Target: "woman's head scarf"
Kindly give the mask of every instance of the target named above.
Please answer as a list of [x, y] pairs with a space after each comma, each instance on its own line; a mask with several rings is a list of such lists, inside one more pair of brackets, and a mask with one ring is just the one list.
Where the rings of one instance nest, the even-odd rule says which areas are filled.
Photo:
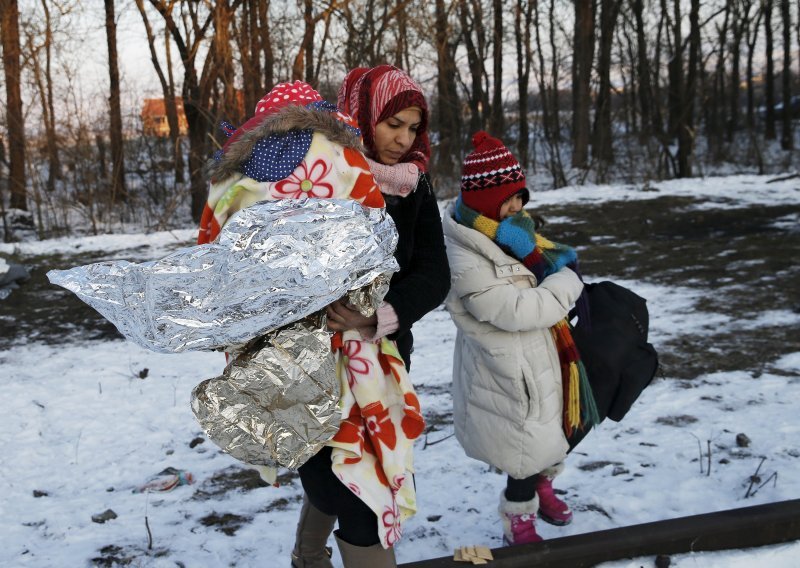
[[428, 123], [428, 110], [425, 98], [419, 85], [405, 72], [391, 65], [383, 65], [372, 68], [356, 68], [348, 73], [338, 93], [338, 106], [340, 111], [355, 118], [362, 133], [363, 140], [369, 157], [376, 159], [377, 155], [374, 140], [375, 125], [411, 106], [420, 107], [422, 116], [416, 137], [409, 151], [401, 158], [399, 162], [411, 162], [426, 172], [430, 156], [430, 145], [427, 131]]

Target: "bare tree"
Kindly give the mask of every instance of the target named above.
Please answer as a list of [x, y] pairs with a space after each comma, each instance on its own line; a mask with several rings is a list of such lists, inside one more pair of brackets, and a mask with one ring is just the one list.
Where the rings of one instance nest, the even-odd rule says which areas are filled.
[[686, 76], [685, 87], [681, 95], [682, 108], [679, 114], [678, 131], [678, 153], [677, 157], [679, 177], [692, 177], [692, 160], [695, 137], [695, 106], [697, 82], [697, 75], [699, 71], [700, 43], [700, 27], [699, 16], [700, 0], [691, 0], [689, 18], [690, 31], [689, 36], [689, 55]]
[[20, 66], [19, 12], [17, 0], [0, 0], [0, 34], [2, 35], [3, 59], [7, 97], [6, 112], [9, 152], [8, 151], [9, 167], [10, 207], [18, 209], [27, 210], [27, 198], [25, 168], [25, 139], [20, 82], [21, 71]]
[[733, 0], [732, 5], [732, 21], [731, 25], [732, 39], [730, 47], [731, 61], [729, 103], [729, 118], [727, 124], [727, 137], [729, 142], [733, 141], [734, 134], [741, 124], [741, 50], [746, 24], [746, 14], [745, 9], [749, 10], [749, 3], [745, 0]]
[[782, 125], [781, 136], [781, 147], [785, 150], [790, 150], [794, 149], [792, 130], [791, 80], [791, 16], [789, 0], [781, 0], [781, 17], [783, 21], [783, 53], [782, 88], [782, 112], [781, 121]]
[[487, 57], [487, 41], [485, 27], [483, 26], [484, 16], [483, 6], [480, 0], [459, 0], [458, 4], [460, 21], [464, 44], [466, 49], [469, 71], [470, 87], [463, 86], [467, 96], [468, 105], [470, 109], [470, 119], [469, 126], [470, 132], [486, 129], [486, 120], [489, 113], [488, 86], [488, 76], [484, 63]]
[[[646, 140], [653, 135], [659, 137], [661, 128], [656, 85], [655, 86], [652, 69], [657, 67], [657, 63], [652, 67], [648, 55], [648, 44], [643, 13], [644, 5], [642, 0], [632, 0], [632, 11], [635, 22], [636, 36], [636, 47], [637, 55], [636, 60], [638, 84], [638, 97], [641, 116], [641, 126], [640, 131], [642, 141]], [[660, 43], [660, 38], [656, 43], [657, 47]]]
[[165, 46], [167, 55], [167, 66], [169, 74], [169, 79], [165, 75], [158, 59], [155, 42], [155, 36], [146, 13], [143, 0], [135, 0], [145, 27], [152, 62], [162, 88], [166, 114], [169, 130], [169, 134], [173, 149], [173, 156], [176, 182], [183, 182], [183, 154], [180, 147], [180, 127], [176, 102], [175, 90], [170, 61], [170, 36], [166, 36]]
[[[344, 29], [344, 62], [347, 70], [361, 66], [371, 67], [403, 58], [403, 52], [408, 49], [407, 36], [400, 38], [399, 31], [393, 36], [391, 32], [397, 23], [406, 22], [408, 8], [411, 4], [410, 0], [398, 0], [394, 3], [375, 0], [352, 0], [348, 1], [340, 1], [335, 12]], [[392, 38], [396, 44], [391, 45]]]
[[269, 0], [255, 0], [258, 8], [258, 17], [260, 32], [260, 46], [263, 53], [264, 65], [264, 80], [262, 86], [265, 92], [269, 91], [274, 85], [274, 58], [270, 33], [271, 23], [270, 25], [269, 10], [270, 3]]
[[600, 20], [600, 41], [598, 57], [598, 69], [599, 83], [595, 106], [595, 118], [593, 131], [592, 150], [592, 156], [609, 164], [614, 158], [613, 151], [611, 95], [611, 83], [610, 79], [612, 44], [621, 2], [620, 0], [600, 0], [601, 7]]
[[514, 12], [515, 38], [517, 57], [517, 75], [519, 120], [518, 158], [523, 169], [527, 167], [529, 160], [529, 143], [530, 133], [528, 118], [529, 96], [529, 86], [532, 57], [531, 43], [532, 9], [532, 0], [517, 0]]
[[42, 104], [44, 125], [47, 142], [48, 168], [47, 190], [51, 192], [55, 190], [55, 181], [61, 177], [60, 171], [61, 169], [58, 152], [53, 89], [52, 62], [53, 38], [53, 25], [50, 10], [46, 0], [40, 0], [45, 16], [44, 41], [45, 60], [43, 73], [40, 73], [40, 64], [36, 60], [34, 73]]
[[493, 15], [494, 19], [492, 47], [493, 71], [493, 90], [490, 120], [490, 131], [496, 136], [501, 137], [504, 135], [505, 125], [504, 112], [502, 100], [503, 50], [503, 5], [502, 0], [493, 0]]
[[539, 2], [534, 2], [534, 14], [533, 18], [535, 33], [536, 50], [538, 57], [538, 65], [535, 69], [542, 109], [542, 123], [548, 155], [548, 168], [553, 180], [553, 184], [556, 188], [565, 186], [567, 182], [561, 157], [559, 144], [561, 139], [560, 126], [558, 96], [559, 68], [558, 63], [559, 59], [557, 50], [555, 16], [555, 2], [551, 1], [548, 7], [547, 18], [550, 59], [549, 67], [545, 59], [541, 25], [544, 18], [540, 18]]
[[775, 80], [773, 52], [774, 46], [772, 24], [772, 10], [774, 0], [762, 0], [764, 11], [765, 51], [766, 72], [765, 75], [765, 96], [766, 116], [765, 139], [772, 140], [776, 139], [775, 114], [774, 110], [775, 102], [774, 86]]
[[399, 68], [404, 69], [410, 68], [409, 37], [409, 30], [408, 21], [409, 17], [406, 4], [406, 0], [395, 0], [396, 21], [395, 34], [394, 65]]
[[116, 35], [116, 28], [114, 0], [104, 0], [105, 6], [105, 22], [109, 59], [108, 63], [110, 84], [109, 95], [110, 128], [109, 133], [111, 150], [112, 168], [110, 201], [114, 203], [127, 200], [124, 167], [124, 157], [120, 93], [120, 85], [117, 52]]
[[589, 154], [592, 63], [594, 59], [594, 24], [596, 9], [596, 0], [588, 0], [574, 2], [575, 20], [573, 38], [572, 88], [572, 141], [573, 145], [572, 162], [573, 167], [583, 168], [587, 166]]
[[[215, 83], [220, 75], [220, 70], [215, 63], [219, 58], [214, 56], [221, 42], [228, 35], [219, 27], [230, 25], [222, 16], [228, 15], [238, 7], [242, 0], [234, 0], [233, 5], [225, 1], [216, 3], [206, 11], [202, 11], [202, 6], [191, 0], [149, 0], [161, 16], [178, 49], [184, 70], [182, 94], [187, 122], [189, 143], [189, 170], [191, 190], [191, 209], [193, 220], [198, 221], [205, 205], [207, 190], [203, 167], [209, 153], [209, 137], [213, 122], [209, 107], [210, 98]], [[208, 51], [211, 55], [204, 61], [199, 77], [197, 68], [200, 46], [212, 35]], [[174, 18], [176, 5], [178, 9], [178, 19]]]
[[723, 12], [723, 20], [721, 25], [716, 26], [718, 39], [716, 49], [717, 56], [713, 76], [712, 91], [710, 99], [713, 103], [706, 106], [708, 119], [707, 124], [707, 134], [714, 158], [718, 160], [722, 158], [723, 127], [725, 111], [725, 86], [726, 60], [727, 54], [726, 47], [731, 16], [733, 0], [726, 0]]
[[435, 0], [435, 20], [434, 24], [437, 59], [437, 111], [434, 118], [438, 127], [439, 143], [436, 149], [436, 162], [437, 173], [447, 178], [453, 178], [456, 173], [456, 158], [459, 157], [461, 146], [461, 135], [460, 107], [458, 99], [456, 80], [455, 52], [457, 47], [457, 35], [453, 30], [450, 17], [454, 6], [453, 2], [446, 4], [444, 0]]
[[745, 40], [747, 47], [746, 78], [747, 88], [747, 113], [746, 115], [747, 127], [751, 132], [755, 127], [755, 93], [753, 77], [754, 71], [753, 65], [758, 34], [760, 27], [760, 22], [763, 15], [763, 4], [759, 4], [754, 22], [749, 14], [753, 4], [753, 0], [746, 0], [743, 12], [743, 18], [745, 25]]
[[317, 83], [318, 66], [315, 71], [314, 48], [314, 38], [316, 26], [321, 20], [325, 25], [325, 39], [328, 35], [331, 14], [337, 9], [338, 5], [347, 0], [329, 0], [324, 8], [315, 14], [312, 0], [303, 0], [303, 11], [304, 31], [302, 40], [292, 68], [292, 80], [298, 80], [302, 79], [311, 84]]
[[263, 85], [263, 79], [261, 69], [261, 32], [259, 24], [258, 0], [245, 0], [241, 6], [242, 12], [239, 22], [235, 17], [232, 23], [234, 31], [234, 38], [238, 48], [243, 88], [244, 109], [253, 109], [265, 92]]

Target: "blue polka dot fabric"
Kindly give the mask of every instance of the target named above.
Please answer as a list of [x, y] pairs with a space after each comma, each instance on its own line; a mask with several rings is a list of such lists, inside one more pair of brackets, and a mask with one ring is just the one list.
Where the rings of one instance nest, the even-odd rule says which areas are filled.
[[313, 130], [294, 130], [281, 134], [272, 134], [260, 139], [255, 145], [251, 156], [241, 164], [239, 170], [247, 176], [260, 182], [272, 182], [281, 180], [289, 176], [296, 168], [306, 155], [311, 144]]

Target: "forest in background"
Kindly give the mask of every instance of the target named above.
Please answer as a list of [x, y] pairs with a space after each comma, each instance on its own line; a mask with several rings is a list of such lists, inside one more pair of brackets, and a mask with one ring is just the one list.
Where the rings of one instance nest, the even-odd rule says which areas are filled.
[[[472, 133], [482, 128], [504, 139], [541, 187], [620, 181], [643, 184], [651, 180], [690, 177], [720, 171], [778, 172], [798, 168], [796, 120], [800, 115], [800, 0], [435, 0], [430, 2], [357, 0], [0, 0], [4, 99], [0, 111], [0, 212], [5, 241], [26, 233], [42, 238], [77, 232], [105, 233], [133, 224], [155, 230], [189, 225], [198, 219], [208, 192], [203, 165], [224, 140], [219, 121], [240, 124], [249, 117], [257, 101], [278, 81], [305, 79], [327, 99], [335, 102], [338, 85], [349, 68], [390, 63], [407, 70], [423, 85], [431, 108], [432, 172], [440, 196], [453, 192]], [[166, 137], [147, 135], [140, 113], [144, 98], [137, 87], [124, 89], [120, 76], [118, 28], [122, 14], [134, 19], [142, 41], [141, 59], [149, 59], [165, 105]], [[106, 54], [101, 96], [92, 96], [78, 73], [86, 49]], [[87, 15], [103, 14], [103, 43], [87, 41]]]

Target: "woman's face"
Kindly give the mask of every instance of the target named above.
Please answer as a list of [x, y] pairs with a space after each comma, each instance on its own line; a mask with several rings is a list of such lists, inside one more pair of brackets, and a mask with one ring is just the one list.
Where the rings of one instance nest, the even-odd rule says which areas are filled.
[[411, 147], [415, 139], [422, 120], [422, 110], [418, 107], [413, 106], [402, 110], [377, 124], [374, 133], [374, 143], [378, 161], [386, 165], [395, 165], [406, 154]]
[[521, 211], [524, 205], [522, 197], [520, 193], [517, 193], [503, 203], [500, 208], [499, 215], [499, 220], [502, 220], [508, 217], [512, 216]]

